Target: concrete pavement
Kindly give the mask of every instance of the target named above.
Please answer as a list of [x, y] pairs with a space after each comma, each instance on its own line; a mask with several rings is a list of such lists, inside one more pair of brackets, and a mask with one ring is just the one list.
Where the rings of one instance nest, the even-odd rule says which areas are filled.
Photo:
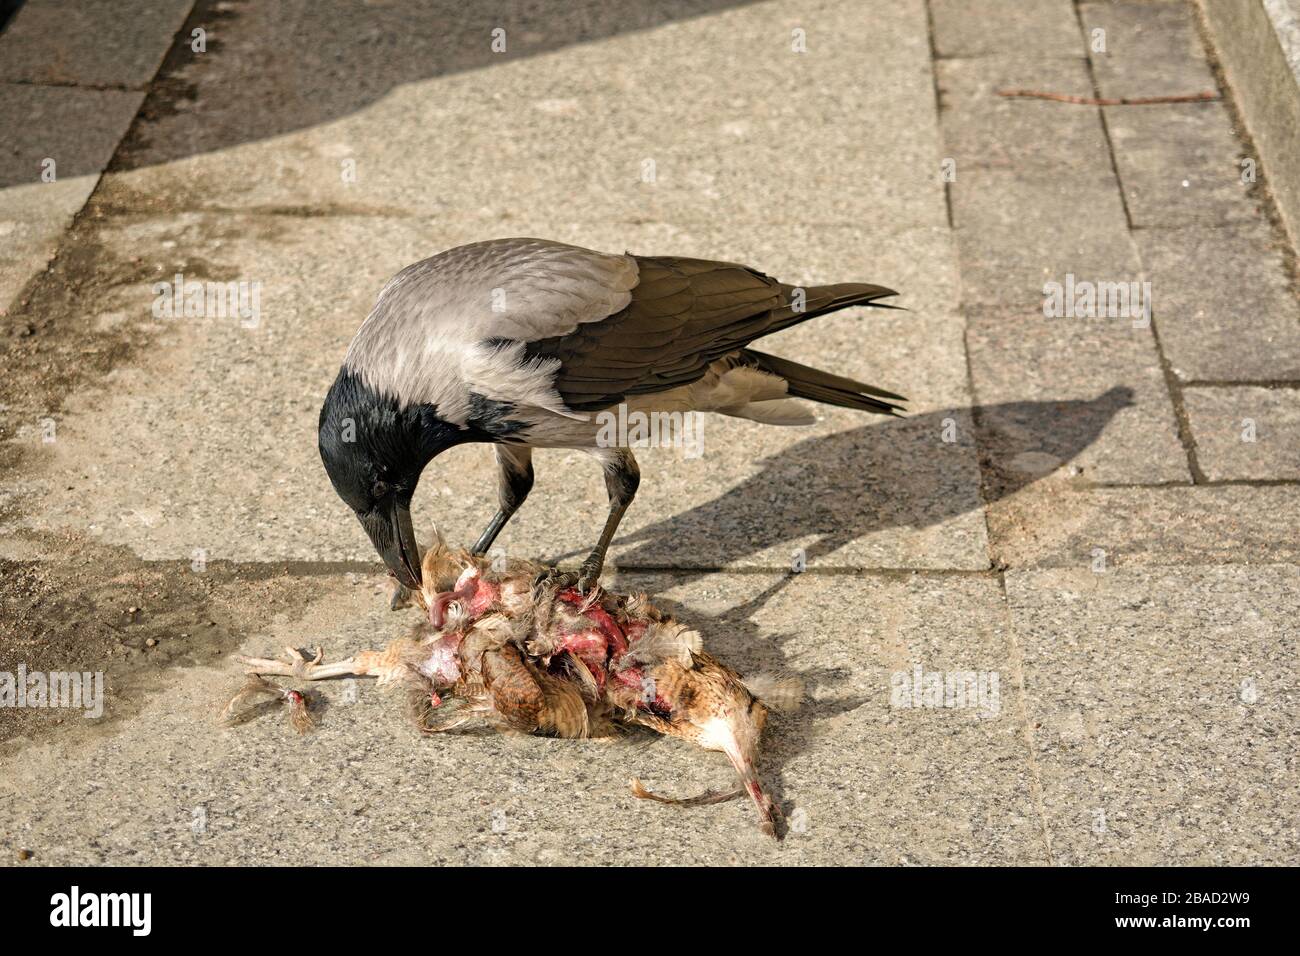
[[[105, 670], [106, 716], [0, 709], [0, 861], [29, 848], [33, 863], [1296, 863], [1296, 614], [1300, 609], [1300, 320], [1292, 250], [1272, 219], [1269, 195], [1241, 176], [1251, 146], [1225, 102], [1103, 107], [998, 96], [1008, 86], [1087, 96], [1170, 95], [1217, 88], [1213, 62], [1187, 4], [914, 0], [670, 3], [623, 15], [592, 1], [544, 15], [512, 4], [139, 3], [144, 30], [125, 38], [109, 5], [85, 4], [67, 37], [43, 27], [63, 3], [29, 0], [0, 38], [0, 116], [15, 116], [16, 147], [0, 155], [0, 234], [15, 237], [0, 272], [7, 378], [0, 386], [0, 669]], [[741, 803], [680, 813], [632, 799], [626, 778], [685, 793], [727, 780], [721, 758], [641, 735], [611, 744], [472, 734], [420, 739], [374, 686], [329, 684], [320, 731], [299, 740], [276, 718], [220, 729], [213, 718], [240, 681], [230, 655], [321, 644], [331, 658], [402, 635], [410, 617], [388, 612], [370, 543], [331, 491], [315, 452], [315, 416], [346, 345], [386, 277], [407, 263], [463, 241], [533, 234], [605, 249], [735, 259], [796, 283], [862, 279], [896, 287], [908, 312], [841, 314], [764, 341], [764, 349], [908, 394], [913, 415], [888, 421], [825, 408], [805, 430], [710, 418], [701, 459], [662, 449], [641, 455], [644, 482], [612, 552], [618, 586], [650, 588], [740, 670], [782, 667], [805, 675], [809, 705], [774, 722], [765, 771], [795, 828], [782, 846], [764, 841]], [[589, 545], [605, 502], [599, 474], [582, 455], [539, 454], [537, 489], [500, 540], [510, 553], [565, 559]], [[495, 508], [491, 453], [463, 447], [431, 465], [413, 505], [418, 528], [469, 540]], [[1150, 314], [1045, 316], [1044, 283], [1149, 283]], [[257, 288], [256, 315], [157, 316], [156, 287], [177, 277]], [[902, 707], [895, 688], [917, 671], [996, 676], [996, 707]], [[67, 172], [42, 182], [45, 157]]]

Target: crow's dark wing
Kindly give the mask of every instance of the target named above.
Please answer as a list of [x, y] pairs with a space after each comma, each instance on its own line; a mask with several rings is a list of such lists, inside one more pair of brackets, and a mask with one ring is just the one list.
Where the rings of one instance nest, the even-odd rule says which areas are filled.
[[580, 324], [567, 334], [530, 341], [525, 348], [528, 357], [559, 361], [553, 384], [568, 408], [579, 411], [603, 408], [630, 395], [666, 390], [698, 380], [712, 362], [762, 336], [832, 310], [893, 295], [892, 290], [868, 284], [844, 284], [799, 290], [739, 264], [685, 258], [632, 256], [640, 275], [626, 307], [602, 320]]

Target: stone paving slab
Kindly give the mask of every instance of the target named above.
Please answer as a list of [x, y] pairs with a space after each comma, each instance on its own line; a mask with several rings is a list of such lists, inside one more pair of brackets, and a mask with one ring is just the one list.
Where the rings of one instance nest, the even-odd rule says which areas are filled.
[[[5, 151], [0, 156], [0, 212], [6, 219], [35, 220], [50, 217], [53, 210], [66, 216], [83, 205], [99, 173], [103, 171], [142, 100], [142, 93], [110, 90], [93, 90], [0, 83], [0, 122], [6, 131]], [[52, 168], [53, 181], [42, 174]], [[46, 160], [55, 161], [51, 168]]]
[[[135, 259], [164, 282], [179, 272], [191, 279], [261, 281], [261, 322], [252, 330], [235, 319], [154, 320], [149, 280], [89, 288], [86, 302], [104, 323], [136, 324], [155, 340], [142, 367], [117, 372], [110, 393], [81, 396], [57, 420], [57, 441], [45, 445], [33, 421], [23, 435], [35, 469], [4, 481], [4, 492], [26, 502], [17, 527], [87, 531], [147, 558], [186, 558], [201, 547], [214, 559], [373, 559], [371, 546], [329, 486], [314, 446], [319, 405], [348, 343], [385, 278], [402, 265], [444, 247], [502, 232], [499, 223], [437, 224], [415, 219], [255, 217], [234, 221], [194, 215], [108, 226], [97, 240], [108, 258]], [[988, 566], [950, 241], [943, 230], [877, 235], [868, 229], [774, 228], [741, 239], [733, 230], [611, 226], [597, 228], [539, 221], [519, 230], [603, 248], [640, 248], [737, 259], [801, 282], [864, 277], [907, 290], [910, 312], [867, 312], [820, 319], [815, 336], [785, 333], [764, 343], [779, 355], [829, 367], [914, 397], [915, 417], [896, 421], [828, 408], [810, 429], [781, 429], [712, 417], [706, 422], [701, 459], [668, 448], [643, 454], [644, 480], [614, 558], [643, 566], [789, 566], [794, 548], [803, 547], [814, 565], [984, 568]], [[585, 454], [539, 452], [535, 495], [507, 530], [501, 545], [533, 554], [571, 554], [593, 544], [607, 505], [599, 470]], [[456, 448], [428, 468], [414, 506], [421, 533], [435, 521], [453, 541], [473, 539], [495, 509], [495, 468], [488, 448]]]
[[1184, 380], [1237, 381], [1275, 381], [1300, 379], [1300, 304], [1289, 286], [1282, 250], [1265, 222], [1249, 222], [1229, 226], [1139, 230], [1135, 235], [1146, 276], [1150, 282], [1162, 349], [1176, 375]]
[[968, 338], [972, 378], [980, 404], [988, 409], [982, 417], [994, 457], [1001, 459], [1025, 452], [1046, 453], [1054, 462], [1047, 471], [1067, 462], [1087, 480], [1106, 482], [1187, 482], [1191, 480], [1150, 328], [1136, 328], [1130, 318], [1048, 318], [1040, 313], [1011, 315], [997, 309], [970, 310]]
[[1294, 865], [1300, 858], [1300, 832], [1292, 806], [1298, 783], [1295, 753], [1300, 740], [1300, 709], [1295, 684], [1296, 616], [1300, 611], [1300, 570], [1292, 566], [1117, 569], [1101, 576], [1082, 569], [1009, 573], [1005, 582], [1017, 644], [1023, 655], [1025, 692], [1054, 863], [1066, 865]]
[[1240, 388], [1192, 388], [1184, 391], [1183, 399], [1197, 448], [1197, 456], [1201, 469], [1210, 480], [1300, 480], [1300, 393], [1296, 389]]
[[1082, 52], [1078, 20], [1071, 0], [1037, 0], [1029, 4], [1016, 0], [928, 0], [933, 22], [934, 45], [937, 55], [944, 58], [977, 56], [1015, 51], [1031, 51], [1036, 55], [1073, 56]]
[[0, 81], [19, 81], [38, 84], [141, 89], [152, 79], [193, 5], [193, 0], [26, 0], [0, 36]]
[[[780, 845], [757, 832], [751, 806], [737, 802], [683, 813], [633, 799], [626, 782], [638, 774], [649, 786], [681, 794], [726, 785], [731, 773], [722, 757], [642, 734], [623, 742], [549, 740], [518, 735], [468, 733], [422, 738], [405, 723], [403, 705], [362, 679], [352, 704], [341, 681], [316, 686], [329, 702], [317, 732], [298, 739], [278, 713], [228, 730], [214, 726], [213, 717], [240, 682], [234, 665], [178, 671], [173, 687], [96, 742], [63, 749], [31, 745], [7, 761], [0, 779], [0, 828], [47, 863], [513, 864], [1043, 863], [1047, 860], [1028, 762], [1022, 701], [1014, 674], [1000, 585], [988, 576], [851, 577], [807, 574], [799, 577], [717, 575], [684, 586], [667, 576], [640, 576], [625, 583], [654, 588], [666, 605], [702, 631], [709, 647], [742, 671], [782, 666], [805, 676], [811, 698], [803, 710], [771, 720], [763, 771], [796, 830]], [[321, 645], [335, 658], [401, 634], [411, 617], [385, 612], [373, 590], [328, 577], [305, 619], [272, 622], [242, 650], [270, 655], [284, 644]], [[897, 674], [919, 665], [927, 672], [997, 672], [1001, 680], [980, 706], [961, 709], [899, 708], [890, 703]]]
[[1203, 225], [1262, 220], [1263, 214], [1257, 202], [1248, 197], [1241, 161], [1248, 154], [1235, 136], [1229, 114], [1221, 102], [1104, 107], [1130, 219], [1134, 227]]
[[[849, 3], [727, 5], [714, 16], [626, 32], [578, 43], [562, 26], [572, 14], [553, 11], [552, 38], [531, 46], [521, 37], [518, 56], [492, 55], [490, 30], [518, 14], [499, 20], [456, 4], [431, 4], [432, 22], [447, 23], [447, 31], [409, 31], [410, 9], [386, 11], [362, 28], [367, 43], [338, 35], [348, 19], [324, 21], [298, 4], [242, 10], [224, 24], [222, 56], [194, 59], [176, 78], [197, 88], [196, 99], [141, 126], [125, 182], [134, 190], [183, 208], [246, 209], [289, 205], [530, 219], [541, 213], [583, 221], [623, 220], [747, 224], [876, 222], [884, 228], [943, 225], [946, 213], [938, 201], [932, 82], [920, 2], [887, 0], [865, 17]], [[377, 48], [385, 19], [398, 19], [402, 36], [395, 52]], [[279, 47], [287, 30], [302, 58], [280, 64]], [[807, 53], [792, 52], [795, 29], [806, 34]], [[357, 80], [356, 58], [374, 67], [373, 75]]]
[[964, 301], [971, 306], [998, 306], [1018, 311], [1041, 306], [1046, 282], [1065, 283], [1068, 274], [1085, 281], [1132, 282], [1141, 275], [1136, 253], [1124, 222], [1120, 198], [1113, 185], [1063, 174], [1048, 182], [1028, 182], [1010, 170], [972, 170], [952, 187], [953, 216], [960, 253]]
[[[59, 239], [88, 198], [140, 104], [143, 94], [132, 92], [87, 90], [0, 83], [0, 129], [5, 129], [5, 145], [0, 154], [0, 239], [6, 250], [0, 261], [0, 310], [5, 310], [34, 274], [43, 269], [53, 256]], [[42, 180], [42, 173], [52, 168], [53, 181]]]
[[[1216, 90], [1216, 84], [1197, 30], [1192, 3], [1090, 3], [1081, 5], [1081, 15], [1089, 41], [1087, 46], [1100, 96], [1107, 98], [1132, 98], [1184, 95]], [[1105, 51], [1095, 49], [1092, 39], [1097, 29], [1104, 30]]]
[[1037, 183], [1058, 183], [1065, 179], [1075, 189], [1083, 182], [1114, 186], [1108, 145], [1098, 109], [1064, 108], [1062, 103], [1030, 98], [999, 96], [998, 91], [1026, 89], [1090, 96], [1092, 87], [1086, 60], [1081, 55], [1070, 58], [1014, 55], [992, 55], [971, 59], [941, 60], [936, 63], [936, 75], [943, 105], [940, 119], [945, 149], [957, 162], [956, 182], [960, 184], [967, 169], [1008, 170], [1024, 180]]
[[956, 162], [956, 177], [949, 187], [953, 221], [960, 249], [964, 305], [996, 305], [1021, 311], [1041, 305], [1045, 281], [1065, 282], [1066, 274], [1089, 280], [1130, 281], [1138, 276], [1138, 265], [1100, 120], [1095, 110], [1042, 101], [997, 97], [1001, 88], [1059, 86], [1063, 92], [1089, 92], [1085, 61], [999, 57], [939, 64], [938, 78], [946, 109], [940, 114], [944, 148]]
[[995, 562], [1015, 568], [1050, 567], [1091, 568], [1100, 550], [1107, 566], [1300, 563], [1300, 545], [1294, 530], [1300, 526], [1300, 486], [1192, 486], [1095, 488], [1072, 487], [1067, 479], [1043, 480], [990, 506], [988, 514], [991, 549]]

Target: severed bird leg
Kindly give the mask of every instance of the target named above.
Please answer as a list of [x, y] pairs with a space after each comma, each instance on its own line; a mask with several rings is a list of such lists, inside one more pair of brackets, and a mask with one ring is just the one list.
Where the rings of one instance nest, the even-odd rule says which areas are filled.
[[[284, 688], [265, 680], [257, 674], [250, 674], [245, 683], [223, 711], [220, 718], [221, 722], [230, 725], [242, 723], [268, 704], [284, 703], [290, 707], [290, 724], [298, 733], [303, 734], [314, 728], [316, 723], [308, 708], [307, 697], [302, 692], [289, 688]], [[244, 705], [259, 702], [251, 711], [242, 711]]]
[[305, 680], [320, 680], [343, 676], [366, 676], [371, 672], [366, 661], [352, 658], [330, 664], [323, 664], [323, 651], [317, 647], [314, 657], [309, 660], [296, 648], [286, 646], [284, 660], [264, 659], [239, 656], [237, 660], [246, 667], [248, 673], [256, 675], [269, 675], [294, 677]]
[[631, 789], [634, 796], [668, 805], [683, 807], [710, 805], [721, 803], [746, 796], [747, 792], [743, 786], [727, 791], [707, 790], [693, 797], [685, 798], [670, 798], [652, 792], [645, 788], [640, 778], [633, 778], [630, 783]]

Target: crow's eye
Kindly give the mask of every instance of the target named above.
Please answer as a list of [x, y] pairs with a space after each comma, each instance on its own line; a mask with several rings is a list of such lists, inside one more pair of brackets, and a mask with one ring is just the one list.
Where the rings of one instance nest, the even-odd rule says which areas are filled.
[[385, 497], [389, 493], [390, 487], [385, 481], [376, 481], [373, 486], [372, 491], [373, 497], [377, 499]]

